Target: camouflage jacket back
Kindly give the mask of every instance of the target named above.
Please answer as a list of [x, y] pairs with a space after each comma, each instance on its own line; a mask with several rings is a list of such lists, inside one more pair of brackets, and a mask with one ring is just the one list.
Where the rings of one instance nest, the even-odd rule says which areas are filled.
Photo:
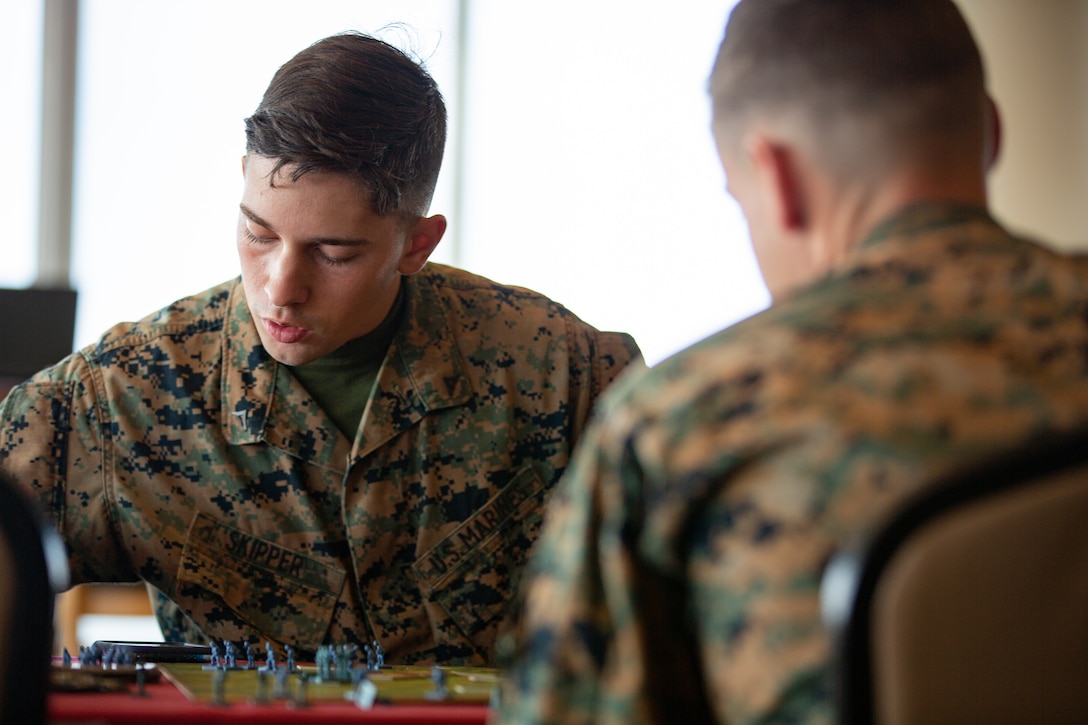
[[32, 488], [69, 545], [73, 582], [146, 581], [176, 603], [209, 638], [290, 644], [302, 656], [312, 655], [320, 643], [382, 642], [390, 663], [425, 661], [491, 664], [494, 640], [539, 521], [543, 500], [564, 469], [600, 391], [640, 353], [630, 336], [599, 332], [554, 302], [524, 289], [501, 286], [453, 268], [433, 264], [406, 280], [406, 314], [384, 360], [354, 441], [347, 439], [285, 367], [265, 354], [237, 279], [176, 303], [141, 321], [117, 325], [100, 340], [15, 388], [0, 407], [0, 468]]
[[834, 274], [641, 374], [627, 377], [607, 394], [551, 504], [529, 575], [516, 664], [503, 694], [504, 723], [599, 722], [832, 723], [828, 683], [829, 639], [821, 623], [818, 590], [824, 564], [836, 548], [862, 535], [906, 495], [941, 476], [1025, 440], [1088, 423], [1088, 261], [1065, 257], [1006, 233], [982, 209], [923, 205], [905, 211], [878, 229]]

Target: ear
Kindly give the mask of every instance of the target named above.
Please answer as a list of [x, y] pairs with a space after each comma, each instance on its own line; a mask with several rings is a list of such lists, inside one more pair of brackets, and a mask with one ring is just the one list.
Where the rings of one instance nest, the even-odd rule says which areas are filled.
[[807, 224], [807, 213], [798, 166], [793, 152], [789, 147], [764, 136], [756, 136], [749, 139], [746, 146], [751, 163], [763, 191], [764, 199], [768, 202], [772, 217], [783, 231], [795, 232], [800, 230]]
[[441, 215], [435, 215], [430, 217], [422, 217], [416, 221], [408, 231], [405, 248], [398, 266], [398, 271], [404, 275], [411, 275], [420, 271], [442, 238], [447, 228], [447, 219]]
[[986, 147], [984, 151], [984, 171], [988, 172], [992, 170], [1000, 154], [1002, 135], [1000, 112], [995, 101], [991, 95], [987, 92], [986, 97], [988, 108], [986, 134]]

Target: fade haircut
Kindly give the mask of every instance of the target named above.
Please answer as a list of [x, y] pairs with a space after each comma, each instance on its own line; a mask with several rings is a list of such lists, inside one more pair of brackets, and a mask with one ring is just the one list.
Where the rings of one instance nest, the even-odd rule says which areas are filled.
[[441, 165], [446, 137], [446, 107], [438, 87], [422, 65], [388, 43], [355, 31], [327, 37], [302, 50], [276, 72], [255, 112], [245, 120], [246, 151], [277, 160], [269, 182], [285, 167], [290, 167], [292, 181], [310, 172], [336, 172], [350, 175], [370, 194], [372, 210], [379, 215], [399, 214], [409, 218], [424, 215], [430, 204]]
[[742, 129], [754, 114], [791, 114], [807, 125], [825, 151], [825, 160], [832, 166], [851, 163], [847, 155], [864, 165], [871, 151], [894, 153], [888, 146], [902, 146], [940, 136], [965, 140], [985, 133], [987, 107], [981, 56], [966, 22], [951, 0], [741, 0], [731, 14], [710, 80], [715, 129], [729, 133]]

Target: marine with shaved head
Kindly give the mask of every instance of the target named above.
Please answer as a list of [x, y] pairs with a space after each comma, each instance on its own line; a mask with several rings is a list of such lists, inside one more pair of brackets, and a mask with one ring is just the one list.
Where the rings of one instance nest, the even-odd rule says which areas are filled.
[[530, 570], [499, 720], [508, 723], [827, 723], [833, 720], [827, 673], [831, 643], [819, 616], [818, 591], [824, 565], [837, 547], [868, 529], [903, 498], [944, 473], [1033, 438], [1088, 422], [1088, 284], [1083, 263], [1004, 230], [987, 208], [985, 174], [999, 147], [997, 117], [986, 91], [982, 60], [963, 17], [950, 0], [741, 0], [731, 14], [709, 83], [714, 133], [728, 186], [747, 218], [753, 248], [773, 300], [769, 309], [704, 340], [644, 373], [629, 375], [609, 392], [552, 501]]

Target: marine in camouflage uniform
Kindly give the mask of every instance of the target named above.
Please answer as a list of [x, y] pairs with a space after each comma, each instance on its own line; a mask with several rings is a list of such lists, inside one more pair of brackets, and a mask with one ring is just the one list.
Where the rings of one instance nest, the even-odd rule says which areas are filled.
[[354, 440], [344, 435], [285, 366], [264, 352], [239, 280], [180, 301], [139, 322], [115, 327], [101, 339], [13, 390], [0, 407], [0, 469], [33, 489], [68, 544], [73, 583], [146, 581], [179, 606], [211, 638], [236, 642], [256, 638], [293, 646], [309, 659], [323, 642], [381, 642], [393, 662], [493, 663], [493, 645], [530, 544], [537, 532], [542, 504], [564, 468], [600, 391], [640, 353], [629, 336], [597, 331], [554, 302], [527, 290], [499, 285], [462, 271], [431, 263], [420, 273], [404, 278], [404, 317], [390, 345]]
[[909, 210], [879, 229], [839, 272], [783, 303], [710, 338], [641, 375], [627, 377], [608, 393], [550, 507], [532, 571], [517, 662], [503, 694], [504, 723], [579, 722], [831, 722], [827, 672], [829, 641], [820, 619], [817, 593], [823, 567], [833, 550], [862, 532], [917, 486], [988, 453], [1009, 448], [1029, 437], [1088, 423], [1088, 261], [1063, 257], [1008, 235], [981, 209], [924, 204]]
[[715, 138], [729, 190], [745, 214], [756, 258], [775, 303], [766, 310], [617, 385], [606, 396], [549, 508], [526, 578], [528, 584], [499, 719], [507, 723], [831, 723], [834, 719], [828, 681], [830, 642], [819, 615], [819, 584], [833, 551], [872, 530], [895, 505], [924, 485], [1027, 441], [1088, 424], [1088, 259], [1062, 256], [1005, 232], [988, 213], [985, 171], [997, 154], [1000, 125], [987, 96], [982, 61], [965, 20], [951, 0], [740, 0], [732, 11], [710, 80]]

